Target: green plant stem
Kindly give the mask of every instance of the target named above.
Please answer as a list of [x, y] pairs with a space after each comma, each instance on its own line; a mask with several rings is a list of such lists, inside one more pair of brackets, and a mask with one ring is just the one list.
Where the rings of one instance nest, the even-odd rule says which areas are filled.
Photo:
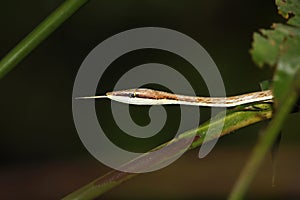
[[298, 75], [298, 79], [294, 83], [288, 95], [279, 107], [274, 117], [262, 135], [258, 143], [255, 147], [249, 160], [243, 170], [234, 186], [234, 187], [229, 197], [229, 200], [239, 200], [243, 198], [262, 162], [263, 162], [266, 155], [269, 152], [277, 137], [283, 124], [296, 102], [299, 94], [298, 93], [300, 85], [300, 78]]
[[[194, 139], [189, 149], [192, 149], [200, 146], [203, 142], [206, 132], [211, 125], [211, 128], [218, 126], [222, 119], [217, 116], [211, 121], [206, 122], [196, 129], [192, 130], [186, 132], [166, 143], [154, 149], [155, 150], [163, 148], [166, 149], [168, 154], [155, 160], [153, 157], [150, 158], [147, 153], [137, 159], [132, 161], [128, 163], [126, 167], [134, 168], [143, 166], [146, 168], [149, 164], [149, 160], [151, 160], [151, 166], [155, 165], [173, 158], [181, 153], [182, 153], [183, 149], [182, 149], [184, 142], [193, 137]], [[127, 173], [114, 170], [97, 179], [86, 185], [74, 192], [65, 197], [64, 200], [83, 200], [93, 199], [101, 195], [124, 182], [125, 181], [130, 179], [138, 174]], [[272, 117], [272, 105], [263, 103], [259, 103], [255, 105], [255, 109], [251, 110], [245, 108], [229, 110], [226, 115], [225, 120], [224, 126], [220, 136], [222, 136], [246, 126], [268, 119]], [[211, 140], [219, 137], [219, 132], [214, 132], [210, 138]]]
[[89, 0], [67, 0], [62, 4], [55, 10], [29, 34], [9, 52], [0, 62], [0, 79], [3, 77], [19, 63], [23, 59], [36, 47], [65, 21], [83, 5]]

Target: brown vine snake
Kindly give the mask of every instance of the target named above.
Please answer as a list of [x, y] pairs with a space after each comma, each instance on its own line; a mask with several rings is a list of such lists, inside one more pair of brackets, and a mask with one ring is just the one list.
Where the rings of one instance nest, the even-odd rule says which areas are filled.
[[218, 107], [234, 107], [240, 105], [257, 102], [272, 101], [273, 97], [271, 90], [267, 90], [228, 97], [203, 97], [182, 95], [174, 94], [156, 90], [142, 88], [132, 89], [116, 91], [106, 93], [106, 95], [98, 96], [78, 97], [74, 99], [87, 99], [108, 98], [115, 101], [128, 104], [141, 105], [167, 105], [172, 104], [191, 105], [195, 106]]

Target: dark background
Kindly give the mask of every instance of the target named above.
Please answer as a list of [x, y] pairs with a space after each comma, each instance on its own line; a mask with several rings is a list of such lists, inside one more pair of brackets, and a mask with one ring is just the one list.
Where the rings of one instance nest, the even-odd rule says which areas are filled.
[[[219, 68], [223, 78], [228, 96], [259, 90], [259, 82], [272, 78], [272, 71], [268, 66], [260, 70], [252, 61], [249, 52], [251, 45], [253, 32], [261, 28], [269, 28], [274, 21], [283, 21], [278, 15], [274, 0], [231, 1], [219, 0], [204, 1], [196, 0], [182, 1], [168, 0], [164, 1], [112, 0], [91, 0], [47, 39], [23, 61], [0, 81], [0, 104], [1, 108], [0, 125], [0, 193], [1, 199], [58, 199], [110, 170], [92, 157], [82, 144], [77, 134], [72, 117], [71, 99], [73, 85], [77, 71], [85, 57], [94, 47], [107, 38], [122, 31], [137, 27], [152, 26], [170, 28], [186, 34], [200, 43], [209, 53]], [[197, 157], [198, 149], [188, 153], [171, 165], [159, 171], [142, 175], [105, 194], [101, 199], [123, 198], [168, 198], [177, 199], [210, 198], [223, 199], [228, 195], [232, 187], [257, 140], [259, 130], [267, 124], [261, 123], [237, 131], [221, 139], [211, 153], [202, 160]], [[299, 197], [300, 177], [298, 170], [300, 166], [299, 153], [299, 132], [296, 126], [300, 119], [300, 114], [293, 114], [288, 119], [282, 132], [283, 136], [277, 161], [277, 187], [271, 187], [272, 173], [271, 156], [267, 157], [249, 192], [249, 198], [256, 197], [274, 199]], [[2, 2], [0, 8], [0, 20], [1, 34], [0, 56], [2, 57], [63, 1], [56, 0], [31, 0], [23, 1], [11, 0]], [[123, 61], [128, 65], [137, 61], [161, 58], [165, 63], [171, 60], [155, 54], [145, 58], [137, 52], [137, 59], [132, 55]], [[161, 137], [155, 142], [160, 143], [168, 138]], [[117, 67], [122, 67], [120, 61]]]

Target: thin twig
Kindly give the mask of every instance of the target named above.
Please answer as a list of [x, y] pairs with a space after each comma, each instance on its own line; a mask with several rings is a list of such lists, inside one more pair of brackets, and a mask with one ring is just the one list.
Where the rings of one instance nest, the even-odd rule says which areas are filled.
[[3, 77], [11, 70], [21, 61], [34, 49], [45, 39], [61, 25], [65, 21], [73, 14], [83, 5], [89, 0], [67, 0], [62, 4], [55, 10], [43, 21], [29, 34], [9, 52], [0, 62], [0, 79]]
[[[241, 128], [270, 118], [272, 117], [272, 105], [265, 103], [255, 103], [255, 109], [247, 109], [245, 108], [228, 110], [225, 119], [225, 121], [221, 136], [223, 136]], [[97, 179], [86, 185], [74, 192], [65, 197], [64, 200], [83, 200], [93, 199], [101, 195], [124, 182], [125, 181], [130, 179], [139, 174], [134, 174], [117, 171], [114, 170]], [[192, 149], [200, 146], [203, 142], [206, 132], [210, 126], [215, 127], [219, 124], [221, 119], [219, 119], [217, 115], [211, 124], [209, 120], [208, 122], [204, 123], [196, 129], [188, 131], [184, 133], [170, 141], [154, 149], [156, 150], [163, 148], [168, 150], [168, 154], [156, 160], [151, 160], [152, 165], [158, 164], [172, 158], [182, 152], [183, 143], [192, 137], [195, 137], [194, 140], [189, 149]], [[149, 158], [147, 153], [132, 162], [128, 163], [126, 167], [134, 168], [143, 166], [147, 167], [148, 162]], [[219, 137], [219, 133], [215, 132], [217, 133], [212, 134], [211, 140]]]
[[231, 193], [229, 199], [232, 200], [239, 200], [243, 198], [253, 179], [255, 175], [263, 161], [266, 155], [270, 150], [276, 139], [285, 120], [295, 104], [299, 95], [300, 87], [300, 69], [294, 81], [289, 92], [285, 99], [281, 103], [274, 117], [262, 135], [258, 143], [255, 147], [249, 160], [244, 168]]

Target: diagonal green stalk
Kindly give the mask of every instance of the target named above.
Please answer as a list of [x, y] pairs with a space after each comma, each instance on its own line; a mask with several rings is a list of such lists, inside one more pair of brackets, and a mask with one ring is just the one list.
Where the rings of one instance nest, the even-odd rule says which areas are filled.
[[279, 108], [278, 109], [274, 117], [261, 137], [258, 143], [255, 147], [249, 160], [241, 173], [239, 178], [235, 184], [233, 189], [229, 197], [229, 200], [239, 200], [244, 198], [245, 194], [251, 183], [255, 175], [263, 161], [266, 155], [270, 150], [276, 139], [285, 120], [295, 104], [299, 95], [300, 87], [300, 69], [294, 82], [291, 86], [291, 89]]
[[[188, 131], [183, 133], [179, 136], [164, 144], [154, 149], [155, 150], [160, 149], [163, 147], [169, 150], [167, 156], [161, 157], [154, 161], [152, 157], [150, 158], [147, 153], [137, 159], [132, 161], [128, 163], [126, 167], [130, 167], [132, 168], [144, 166], [145, 168], [148, 167], [149, 161], [151, 158], [154, 163], [151, 162], [151, 165], [155, 165], [166, 161], [175, 157], [183, 151], [182, 147], [185, 141], [193, 137], [194, 139], [189, 149], [193, 149], [200, 146], [203, 142], [206, 132], [209, 127], [212, 128], [218, 126], [222, 121], [218, 115], [212, 120], [214, 122], [208, 121], [206, 122], [196, 129]], [[248, 109], [243, 107], [235, 109], [229, 110], [227, 112], [223, 129], [220, 136], [223, 136], [241, 128], [270, 118], [272, 117], [272, 105], [265, 103], [256, 103], [254, 109]], [[101, 195], [119, 185], [125, 181], [130, 179], [139, 174], [134, 174], [117, 171], [114, 170], [110, 172], [86, 185], [74, 192], [65, 197], [64, 200], [83, 200], [93, 199]], [[219, 137], [220, 132], [214, 132], [210, 138], [210, 139], [214, 139]]]
[[36, 47], [45, 39], [65, 21], [83, 5], [89, 0], [67, 0], [62, 4], [55, 10], [29, 34], [9, 52], [0, 62], [0, 79], [3, 77], [11, 70], [21, 61]]

